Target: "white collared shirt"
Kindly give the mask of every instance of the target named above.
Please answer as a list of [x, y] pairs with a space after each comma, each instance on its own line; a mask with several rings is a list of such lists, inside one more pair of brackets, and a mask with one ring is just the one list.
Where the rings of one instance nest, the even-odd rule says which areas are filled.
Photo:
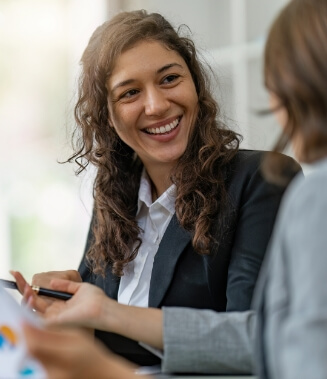
[[138, 252], [137, 257], [124, 268], [124, 274], [120, 281], [118, 296], [118, 302], [120, 303], [144, 307], [148, 307], [150, 282], [154, 259], [161, 240], [175, 211], [175, 207], [176, 189], [175, 184], [171, 186], [152, 204], [151, 184], [147, 174], [144, 169], [141, 178], [139, 192], [138, 209], [136, 217], [137, 222], [142, 231], [139, 236], [143, 240]]

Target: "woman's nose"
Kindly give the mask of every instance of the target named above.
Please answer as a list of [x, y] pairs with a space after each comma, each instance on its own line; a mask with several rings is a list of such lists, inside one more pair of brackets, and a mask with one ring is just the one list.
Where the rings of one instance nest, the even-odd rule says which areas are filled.
[[146, 91], [145, 102], [144, 106], [145, 110], [145, 114], [149, 116], [153, 115], [156, 116], [160, 116], [164, 114], [170, 107], [170, 102], [166, 96], [163, 90], [162, 90], [155, 88], [151, 88]]

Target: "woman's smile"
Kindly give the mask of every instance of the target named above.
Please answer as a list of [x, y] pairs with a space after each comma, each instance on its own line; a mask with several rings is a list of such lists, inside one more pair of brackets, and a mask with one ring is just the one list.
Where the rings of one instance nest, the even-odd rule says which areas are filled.
[[145, 129], [143, 130], [147, 133], [155, 135], [159, 135], [170, 134], [178, 127], [180, 120], [181, 119], [177, 117], [174, 121], [170, 122], [157, 123], [157, 124], [152, 126]]

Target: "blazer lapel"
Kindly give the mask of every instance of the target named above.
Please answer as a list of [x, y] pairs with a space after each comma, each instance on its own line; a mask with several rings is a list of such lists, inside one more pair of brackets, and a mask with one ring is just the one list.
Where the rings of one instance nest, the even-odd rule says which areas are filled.
[[178, 259], [185, 247], [191, 241], [191, 235], [181, 227], [177, 219], [176, 214], [174, 214], [161, 241], [159, 248], [154, 259], [152, 274], [150, 282], [149, 299], [149, 307], [159, 307], [160, 304], [168, 288], [173, 276], [175, 267]]
[[96, 285], [104, 289], [105, 293], [111, 298], [117, 300], [118, 296], [118, 292], [120, 280], [120, 278], [115, 275], [111, 272], [111, 266], [107, 266], [106, 271], [105, 278], [99, 275], [97, 278]]

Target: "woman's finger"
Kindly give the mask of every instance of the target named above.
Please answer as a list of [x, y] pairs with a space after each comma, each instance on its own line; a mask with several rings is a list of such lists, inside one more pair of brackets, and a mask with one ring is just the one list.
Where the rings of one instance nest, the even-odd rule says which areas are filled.
[[54, 271], [39, 273], [35, 274], [32, 279], [32, 285], [36, 285], [37, 286], [46, 288], [50, 288], [50, 282], [54, 279], [58, 278], [77, 282], [81, 282], [82, 280], [80, 275], [78, 271], [74, 270], [67, 270], [65, 271]]
[[23, 301], [31, 308], [42, 314], [45, 313], [46, 309], [52, 304], [48, 301], [38, 296], [27, 283], [26, 283], [23, 294]]
[[50, 284], [51, 288], [60, 291], [62, 291], [70, 293], [75, 294], [80, 287], [81, 287], [82, 283], [80, 283], [73, 281], [62, 279], [53, 279]]
[[23, 276], [20, 272], [11, 270], [10, 273], [14, 278], [16, 282], [19, 291], [23, 296], [25, 286], [27, 283], [24, 277]]

